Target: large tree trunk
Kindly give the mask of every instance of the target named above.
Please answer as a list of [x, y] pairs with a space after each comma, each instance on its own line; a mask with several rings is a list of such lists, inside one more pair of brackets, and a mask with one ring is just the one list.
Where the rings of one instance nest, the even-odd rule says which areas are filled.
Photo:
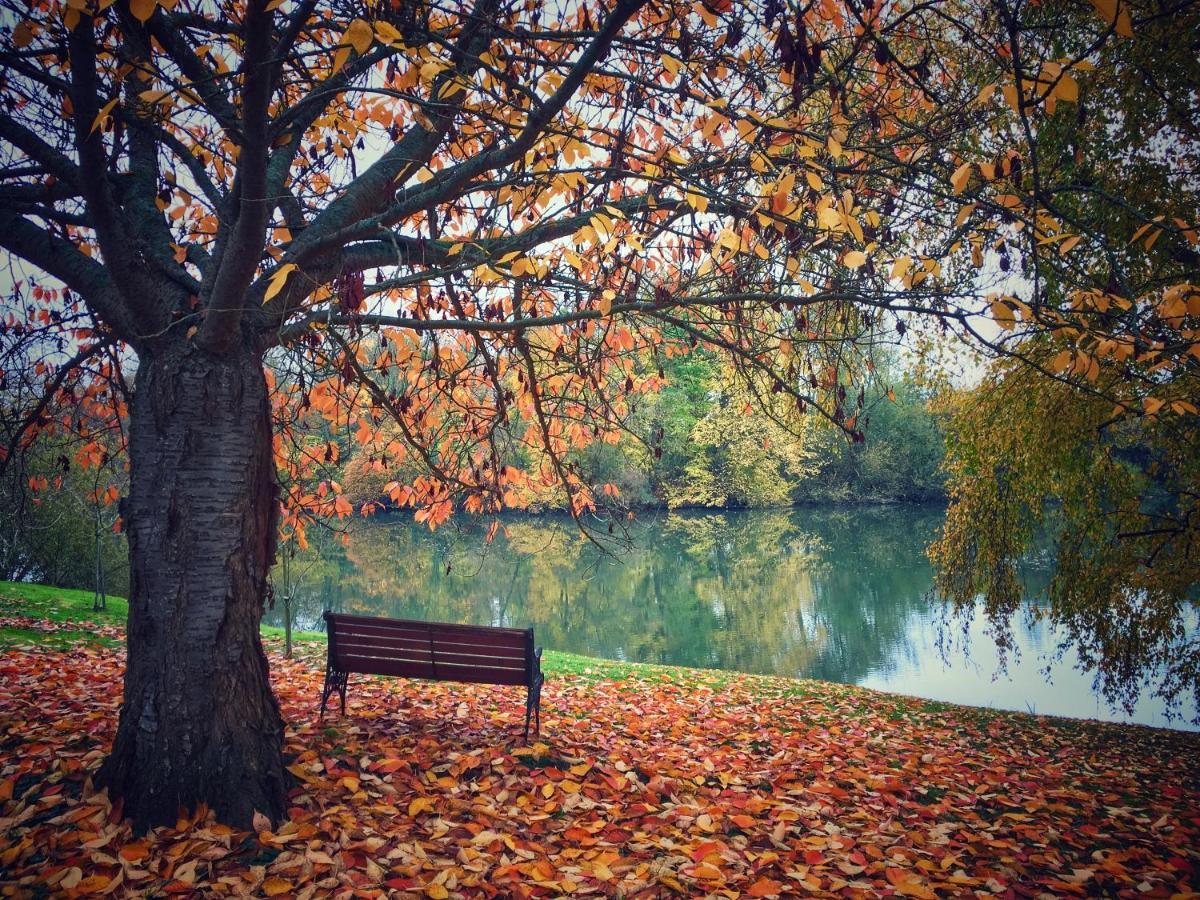
[[282, 754], [283, 725], [259, 635], [266, 578], [274, 558], [278, 503], [267, 392], [260, 354], [245, 349], [217, 357], [187, 343], [141, 359], [130, 419], [131, 492], [124, 508], [131, 560], [127, 669], [117, 737], [98, 779], [139, 828], [176, 821], [178, 811], [206, 803], [228, 824], [248, 827], [256, 810], [276, 820], [284, 810], [287, 777]]

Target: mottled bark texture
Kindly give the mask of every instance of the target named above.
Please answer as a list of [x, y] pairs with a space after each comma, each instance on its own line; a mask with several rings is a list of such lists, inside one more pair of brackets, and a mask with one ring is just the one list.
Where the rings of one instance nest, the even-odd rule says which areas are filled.
[[267, 392], [260, 353], [241, 350], [215, 356], [187, 342], [141, 357], [130, 421], [131, 490], [125, 509], [131, 556], [127, 675], [116, 740], [98, 778], [139, 829], [175, 821], [178, 811], [205, 803], [230, 825], [249, 826], [255, 810], [276, 819], [283, 813], [287, 780], [282, 753], [283, 722], [271, 685], [259, 632], [266, 578], [274, 558], [278, 503]]

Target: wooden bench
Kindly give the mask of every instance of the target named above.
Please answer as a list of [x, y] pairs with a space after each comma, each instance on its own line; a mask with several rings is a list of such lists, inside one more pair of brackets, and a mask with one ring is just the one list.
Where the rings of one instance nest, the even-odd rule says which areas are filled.
[[329, 697], [336, 691], [340, 696], [342, 714], [345, 708], [348, 675], [353, 673], [421, 678], [432, 680], [526, 686], [525, 736], [527, 740], [531, 717], [536, 721], [536, 732], [540, 734], [540, 693], [544, 678], [541, 671], [542, 649], [534, 646], [534, 630], [462, 625], [350, 615], [326, 611], [324, 615], [328, 635], [327, 668], [321, 703], [322, 718]]

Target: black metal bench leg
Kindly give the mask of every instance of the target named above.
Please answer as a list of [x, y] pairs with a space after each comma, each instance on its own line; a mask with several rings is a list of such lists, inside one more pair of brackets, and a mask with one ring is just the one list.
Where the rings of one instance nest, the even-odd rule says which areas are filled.
[[527, 693], [526, 710], [523, 740], [527, 744], [528, 739], [530, 723], [533, 710], [533, 698], [534, 694], [532, 686]]
[[339, 672], [335, 670], [327, 670], [323, 687], [320, 712], [320, 718], [323, 718], [328, 699], [336, 692], [340, 695], [342, 715], [345, 715], [345, 704], [346, 684], [348, 677], [348, 673]]

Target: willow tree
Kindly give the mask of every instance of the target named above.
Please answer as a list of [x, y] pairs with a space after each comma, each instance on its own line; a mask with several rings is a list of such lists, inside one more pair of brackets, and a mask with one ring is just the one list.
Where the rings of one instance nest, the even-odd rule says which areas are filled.
[[[786, 427], [808, 415], [856, 440], [887, 387], [872, 385], [872, 348], [924, 322], [972, 334], [980, 277], [974, 267], [1028, 205], [1040, 232], [1059, 232], [1014, 151], [972, 168], [1004, 108], [974, 55], [1008, 59], [1023, 26], [968, 4], [897, 4], [632, 0], [554, 5], [506, 0], [351, 5], [302, 0], [233, 2], [49, 0], [32, 11], [13, 2], [2, 46], [0, 241], [18, 271], [4, 341], [45, 351], [31, 379], [40, 390], [4, 413], [9, 458], [52, 429], [90, 444], [99, 407], [128, 437], [130, 494], [121, 502], [132, 571], [124, 702], [113, 749], [99, 776], [139, 825], [163, 821], [202, 801], [236, 824], [283, 812], [286, 790], [281, 719], [257, 632], [278, 533], [299, 541], [311, 516], [353, 512], [336, 483], [309, 486], [305, 474], [337, 453], [298, 432], [316, 416], [347, 430], [393, 478], [386, 491], [433, 526], [458, 509], [486, 515], [554, 489], [585, 529], [620, 505], [614, 486], [585, 484], [571, 454], [597, 441], [620, 441], [639, 398], [663, 384], [662, 359], [702, 346], [725, 355], [748, 401]], [[1055, 326], [1031, 315], [1043, 305], [1010, 299], [992, 312], [1050, 332]], [[965, 206], [960, 195], [974, 174], [1010, 192]], [[1028, 89], [1069, 102], [1062, 77]], [[74, 417], [71, 401], [83, 398], [89, 416]]]
[[[1200, 69], [1194, 47], [1178, 38], [1200, 30], [1200, 11], [1195, 4], [1100, 3], [1000, 7], [1000, 25], [1015, 35], [1007, 56], [979, 56], [996, 93], [1003, 95], [1002, 115], [984, 130], [994, 151], [965, 158], [960, 183], [964, 204], [1003, 205], [1011, 211], [994, 235], [1004, 248], [1003, 263], [1024, 276], [1008, 299], [996, 298], [997, 351], [981, 383], [957, 401], [949, 435], [951, 504], [942, 538], [932, 548], [940, 592], [961, 612], [973, 612], [979, 597], [1002, 649], [1013, 649], [1011, 621], [1027, 613], [1046, 617], [1110, 701], [1131, 708], [1147, 686], [1171, 708], [1200, 696], [1200, 427], [1200, 237], [1195, 213], [1200, 204], [1200, 130], [1194, 97]], [[1036, 542], [1049, 538], [1055, 568], [1043, 606], [1027, 606], [1020, 569]], [[996, 156], [1002, 151], [1023, 162], [1022, 191], [994, 179]]]

